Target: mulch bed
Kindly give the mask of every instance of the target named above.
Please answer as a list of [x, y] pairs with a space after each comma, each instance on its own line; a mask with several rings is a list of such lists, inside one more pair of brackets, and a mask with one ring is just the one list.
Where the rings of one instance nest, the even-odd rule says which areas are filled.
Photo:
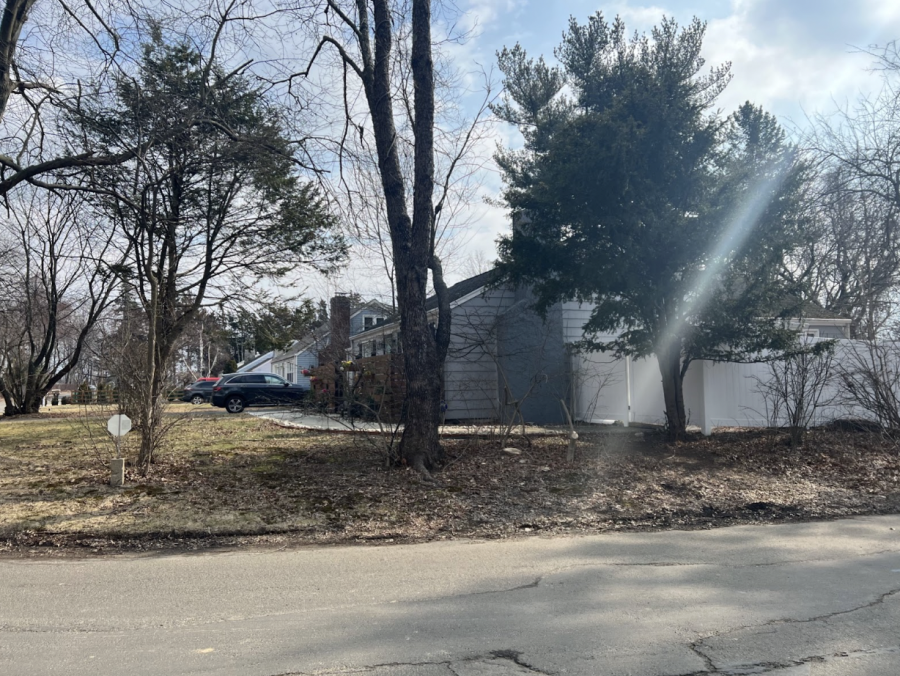
[[[249, 459], [235, 454], [197, 458], [163, 458], [150, 477], [140, 480], [140, 488], [149, 496], [190, 494], [193, 502], [210, 506], [247, 501], [264, 504], [266, 527], [256, 529], [127, 534], [54, 533], [24, 530], [0, 537], [0, 553], [30, 556], [83, 555], [132, 552], [187, 551], [251, 546], [280, 548], [314, 544], [403, 543], [459, 538], [502, 538], [543, 535], [709, 528], [722, 526], [830, 519], [855, 515], [900, 512], [900, 445], [877, 433], [827, 429], [812, 430], [803, 448], [790, 447], [786, 435], [762, 430], [728, 430], [670, 445], [655, 431], [628, 429], [582, 434], [575, 463], [566, 462], [566, 442], [557, 438], [513, 439], [519, 455], [504, 451], [498, 442], [487, 440], [447, 440], [448, 463], [429, 483], [409, 469], [385, 469], [380, 456], [368, 444], [324, 433], [296, 433], [303, 443], [275, 448], [262, 464], [258, 453]], [[305, 526], [290, 517], [299, 511], [309, 517]]]

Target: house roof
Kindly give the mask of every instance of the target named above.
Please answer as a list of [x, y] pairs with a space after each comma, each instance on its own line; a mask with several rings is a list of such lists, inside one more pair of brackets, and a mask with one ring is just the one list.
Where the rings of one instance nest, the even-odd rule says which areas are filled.
[[365, 309], [376, 310], [382, 312], [391, 312], [393, 308], [377, 300], [368, 300], [352, 306], [351, 311], [351, 319]]
[[317, 343], [322, 343], [326, 341], [330, 335], [330, 322], [326, 321], [316, 327], [300, 338], [293, 341], [289, 347], [283, 351], [276, 351], [273, 361], [281, 361], [292, 357], [306, 350]]
[[844, 316], [836, 312], [824, 308], [815, 302], [807, 301], [801, 307], [801, 315], [805, 320], [816, 319], [842, 320], [851, 321], [850, 318]]
[[[282, 351], [276, 351], [272, 361], [281, 361], [292, 357], [319, 343], [324, 343], [330, 336], [331, 325], [329, 320], [325, 320], [303, 336], [293, 341], [287, 349]], [[378, 300], [368, 300], [352, 306], [350, 316], [351, 320], [365, 310], [374, 310], [385, 313], [391, 312], [391, 308]]]
[[276, 352], [270, 351], [239, 367], [236, 372], [240, 373], [244, 373], [252, 371], [255, 368], [261, 365], [272, 358]]
[[[494, 280], [497, 276], [496, 269], [492, 269], [456, 283], [448, 288], [449, 303], [453, 303], [461, 298], [481, 289]], [[426, 300], [426, 311], [437, 308], [438, 303], [436, 295], [433, 295]], [[399, 317], [392, 317], [390, 321], [393, 321]]]
[[783, 308], [788, 308], [793, 312], [797, 312], [797, 316], [805, 321], [814, 320], [841, 320], [850, 321], [850, 318], [831, 310], [825, 308], [817, 302], [813, 300], [798, 300], [795, 296], [789, 298], [784, 304]]
[[[497, 269], [492, 269], [461, 281], [447, 288], [450, 304], [458, 301], [479, 291], [497, 278]], [[395, 314], [389, 317], [381, 324], [367, 331], [351, 336], [351, 340], [369, 334], [382, 332], [386, 328], [392, 327], [399, 323], [399, 314]], [[426, 299], [426, 311], [430, 312], [438, 308], [437, 295], [432, 295]]]

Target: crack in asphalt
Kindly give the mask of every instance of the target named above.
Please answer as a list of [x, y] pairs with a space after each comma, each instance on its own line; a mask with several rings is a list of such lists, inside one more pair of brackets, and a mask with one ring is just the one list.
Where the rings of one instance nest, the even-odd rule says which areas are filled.
[[[325, 608], [307, 609], [295, 609], [279, 612], [226, 618], [212, 619], [204, 621], [187, 622], [177, 625], [177, 628], [194, 628], [226, 623], [250, 621], [267, 618], [280, 617], [297, 614], [307, 614], [324, 610], [346, 609], [360, 606], [381, 605], [390, 602], [384, 601], [376, 601], [369, 603], [349, 604]], [[0, 633], [87, 633], [96, 634], [125, 631], [143, 631], [147, 629], [154, 629], [159, 627], [136, 626], [125, 629], [119, 627], [106, 627], [87, 629], [54, 626], [50, 627], [17, 627], [9, 625], [0, 625]], [[426, 603], [486, 595], [503, 594], [529, 589], [537, 588], [546, 575], [539, 575], [533, 581], [510, 588], [479, 591], [409, 600], [404, 603]], [[554, 574], [562, 571], [551, 571], [548, 575]]]
[[[509, 593], [539, 587], [548, 577], [561, 573], [588, 568], [623, 567], [644, 567], [657, 568], [680, 567], [701, 567], [735, 569], [791, 565], [845, 560], [848, 557], [825, 557], [809, 559], [743, 564], [665, 561], [639, 562], [616, 561], [579, 563], [558, 567], [536, 576], [532, 582], [509, 588], [441, 595], [402, 601], [406, 603], [425, 603], [477, 596]], [[233, 617], [184, 622], [176, 625], [182, 628], [197, 627], [314, 612], [384, 604], [387, 600], [342, 604], [323, 608], [307, 609], [294, 609], [276, 612], [245, 615]], [[65, 627], [51, 627], [25, 628], [8, 625], [0, 625], [0, 633], [106, 633], [114, 631], [141, 631], [158, 627], [140, 625], [124, 629], [118, 626], [84, 629]], [[900, 553], [898, 549], [884, 549], [853, 556], [857, 559], [889, 554]], [[713, 636], [724, 635], [762, 625], [750, 625], [739, 627]], [[798, 622], [802, 620], [778, 619], [764, 624]], [[11, 561], [0, 561], [1, 564], [23, 565], [27, 562]], [[804, 621], [811, 622], [821, 618], [812, 618]], [[886, 593], [886, 597], [900, 590]], [[857, 609], [837, 613], [853, 612]], [[872, 603], [882, 602], [883, 598]]]
[[[521, 651], [509, 649], [493, 650], [489, 653], [467, 658], [437, 661], [405, 662], [394, 662], [382, 663], [355, 668], [343, 669], [338, 671], [316, 672], [320, 676], [337, 676], [341, 674], [364, 674], [379, 669], [395, 667], [415, 667], [438, 666], [446, 667], [449, 672], [455, 676], [460, 676], [453, 665], [482, 662], [487, 663], [499, 660], [510, 662], [532, 674], [537, 674], [541, 676], [555, 676], [550, 672], [546, 672], [538, 669], [524, 660]], [[297, 672], [293, 671], [277, 674], [272, 676], [311, 676], [311, 672]]]
[[836, 617], [853, 613], [882, 604], [889, 598], [900, 593], [900, 588], [887, 591], [881, 594], [872, 601], [860, 605], [849, 609], [841, 610], [805, 619], [783, 618], [778, 618], [764, 622], [760, 624], [742, 626], [725, 631], [716, 633], [711, 636], [703, 638], [696, 642], [698, 644], [710, 639], [726, 636], [736, 632], [764, 627], [789, 624], [803, 624], [823, 621], [824, 622]]
[[497, 650], [491, 652], [491, 655], [499, 659], [505, 659], [514, 663], [519, 666], [528, 670], [533, 673], [548, 675], [548, 673], [537, 669], [532, 665], [527, 663], [523, 660], [521, 658], [522, 653], [520, 651], [508, 650]]
[[699, 673], [706, 673], [713, 674], [718, 673], [717, 668], [710, 657], [701, 651], [699, 645], [703, 639], [690, 643], [689, 647], [692, 652], [702, 659], [706, 667], [706, 671], [702, 672], [696, 672], [685, 676], [694, 676]]
[[883, 604], [887, 599], [900, 593], [900, 588], [882, 593], [872, 601], [850, 609], [841, 610], [805, 619], [780, 618], [753, 625], [748, 625], [717, 633], [700, 639], [690, 644], [689, 649], [703, 660], [707, 670], [681, 675], [685, 676], [701, 676], [708, 675], [735, 676], [739, 674], [755, 673], [762, 674], [776, 670], [799, 666], [813, 662], [823, 662], [835, 657], [856, 657], [872, 654], [889, 654], [900, 653], [900, 647], [878, 648], [847, 653], [836, 653], [831, 656], [810, 656], [802, 659], [785, 662], [762, 662], [736, 665], [726, 668], [718, 668], [712, 659], [703, 650], [703, 643], [711, 639], [723, 637], [742, 631], [785, 625], [827, 622], [834, 618], [862, 611]]
[[[840, 652], [825, 656], [811, 656], [796, 660], [792, 660], [785, 662], [774, 662], [770, 661], [739, 665], [720, 669], [710, 664], [710, 669], [679, 676], [740, 676], [750, 674], [764, 674], [779, 670], [792, 668], [814, 663], [823, 663], [845, 659], [851, 659], [869, 656], [900, 654], [900, 646], [892, 646], [894, 647], [869, 649], [847, 652]], [[706, 658], [701, 653], [700, 656]]]

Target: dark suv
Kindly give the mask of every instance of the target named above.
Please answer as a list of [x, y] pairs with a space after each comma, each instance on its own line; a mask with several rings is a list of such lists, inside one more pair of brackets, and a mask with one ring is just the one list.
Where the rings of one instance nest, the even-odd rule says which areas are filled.
[[292, 384], [273, 374], [255, 373], [239, 373], [222, 376], [213, 388], [211, 401], [214, 406], [223, 407], [230, 413], [239, 413], [249, 406], [267, 406], [290, 405], [299, 402], [309, 391], [307, 387], [297, 384]]
[[185, 388], [182, 400], [197, 405], [205, 403], [211, 400], [213, 388], [217, 381], [217, 379], [204, 378], [199, 380]]

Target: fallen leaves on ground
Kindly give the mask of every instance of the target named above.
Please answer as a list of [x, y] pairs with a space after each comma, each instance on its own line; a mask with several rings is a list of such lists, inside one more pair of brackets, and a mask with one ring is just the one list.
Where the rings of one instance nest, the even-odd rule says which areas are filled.
[[283, 546], [311, 543], [410, 542], [463, 537], [502, 538], [524, 535], [710, 527], [723, 525], [819, 519], [900, 511], [900, 448], [877, 433], [820, 429], [811, 431], [805, 447], [790, 447], [785, 435], [761, 430], [728, 430], [670, 445], [657, 432], [618, 428], [581, 432], [576, 462], [566, 462], [566, 441], [556, 436], [518, 440], [519, 454], [507, 452], [492, 439], [455, 439], [445, 441], [448, 463], [429, 483], [409, 469], [386, 468], [378, 441], [370, 437], [286, 429], [267, 421], [246, 417], [204, 416], [179, 427], [147, 478], [130, 469], [124, 489], [107, 487], [108, 469], [78, 435], [61, 436], [59, 420], [47, 425], [55, 434], [42, 439], [34, 422], [12, 448], [0, 450], [0, 549], [19, 553], [136, 551], [246, 545]]

